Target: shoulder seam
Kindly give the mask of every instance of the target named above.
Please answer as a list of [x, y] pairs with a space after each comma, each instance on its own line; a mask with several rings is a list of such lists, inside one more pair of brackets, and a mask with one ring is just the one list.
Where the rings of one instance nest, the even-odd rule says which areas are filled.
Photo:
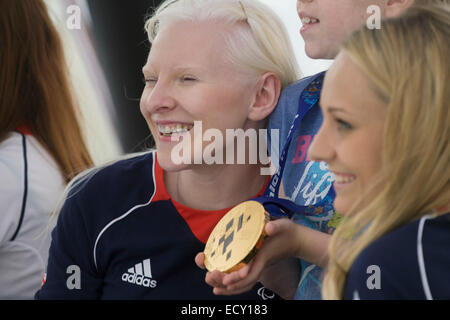
[[152, 152], [152, 176], [154, 188], [153, 193], [150, 198], [148, 202], [141, 204], [136, 205], [120, 216], [114, 219], [107, 224], [99, 233], [94, 244], [93, 253], [94, 264], [97, 271], [98, 271], [96, 252], [97, 245], [101, 237], [106, 230], [115, 223], [123, 219], [137, 209], [149, 205], [152, 201], [156, 193], [156, 189], [157, 187], [155, 177], [155, 163], [156, 159], [155, 154], [156, 153]]
[[27, 156], [26, 139], [25, 135], [21, 133], [19, 133], [22, 137], [23, 160], [24, 164], [24, 188], [22, 202], [21, 210], [18, 225], [13, 235], [9, 241], [14, 241], [16, 238], [21, 228], [23, 222], [25, 211], [27, 201], [28, 187], [28, 165]]
[[424, 258], [423, 253], [422, 239], [423, 237], [423, 231], [426, 220], [430, 219], [432, 216], [428, 215], [423, 217], [422, 217], [419, 222], [418, 231], [417, 242], [417, 246], [418, 262], [419, 268], [422, 284], [427, 301], [428, 300], [433, 300], [426, 273]]

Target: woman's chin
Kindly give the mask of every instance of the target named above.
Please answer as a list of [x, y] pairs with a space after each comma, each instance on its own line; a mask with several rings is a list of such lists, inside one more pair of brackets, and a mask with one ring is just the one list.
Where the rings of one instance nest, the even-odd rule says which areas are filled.
[[334, 201], [333, 206], [336, 212], [343, 216], [347, 216], [351, 215], [350, 213], [351, 205], [344, 199], [338, 196], [337, 195]]
[[158, 152], [157, 150], [157, 157], [159, 166], [165, 171], [170, 172], [175, 172], [185, 170], [189, 168], [190, 167], [190, 163], [185, 163], [184, 159], [173, 159], [171, 155], [164, 152]]

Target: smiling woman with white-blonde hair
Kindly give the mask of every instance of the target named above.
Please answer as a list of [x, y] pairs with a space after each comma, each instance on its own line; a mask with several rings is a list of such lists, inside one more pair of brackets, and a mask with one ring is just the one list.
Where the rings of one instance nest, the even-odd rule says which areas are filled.
[[[200, 146], [200, 159], [205, 145], [203, 137], [195, 135], [194, 124], [201, 123], [204, 131], [213, 130], [225, 137], [227, 130], [258, 130], [266, 127], [266, 119], [275, 107], [282, 88], [297, 80], [300, 76], [293, 51], [282, 23], [270, 9], [256, 0], [181, 0], [165, 1], [148, 21], [146, 27], [152, 47], [143, 70], [145, 85], [140, 104], [140, 109], [156, 142], [156, 150], [133, 156], [96, 169], [77, 178], [67, 191], [68, 195], [60, 212], [57, 225], [53, 233], [46, 282], [36, 296], [40, 299], [218, 299], [204, 280], [205, 273], [194, 264], [195, 255], [202, 250], [213, 228], [231, 207], [263, 193], [269, 178], [259, 173], [268, 165], [259, 159], [256, 163], [206, 163], [199, 160], [196, 147]], [[190, 142], [191, 148], [184, 150], [193, 154], [183, 162], [174, 161], [173, 154], [179, 142]], [[233, 297], [237, 299], [256, 299], [269, 296], [258, 283], [250, 292]], [[215, 150], [215, 156], [225, 152], [227, 145]]]

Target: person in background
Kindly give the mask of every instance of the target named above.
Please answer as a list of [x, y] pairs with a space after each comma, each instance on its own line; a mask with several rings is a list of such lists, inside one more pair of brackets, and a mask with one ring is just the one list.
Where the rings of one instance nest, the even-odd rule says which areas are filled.
[[77, 106], [71, 91], [66, 66], [61, 39], [50, 19], [44, 2], [40, 0], [24, 0], [18, 1], [0, 0], [0, 214], [0, 299], [32, 299], [36, 291], [40, 288], [46, 265], [50, 243], [49, 227], [51, 213], [55, 209], [66, 184], [78, 173], [93, 165], [91, 158], [82, 135]]
[[[268, 169], [259, 157], [255, 163], [225, 163], [224, 158], [230, 148], [236, 153], [236, 139], [217, 141], [223, 143], [212, 152], [219, 160], [210, 162], [205, 158], [209, 145], [205, 139], [207, 132], [214, 132], [220, 137], [226, 137], [228, 130], [257, 131], [266, 127], [267, 118], [276, 106], [281, 90], [299, 78], [299, 69], [286, 31], [281, 21], [271, 9], [256, 0], [181, 0], [163, 2], [145, 25], [152, 46], [143, 73], [146, 84], [141, 97], [140, 109], [156, 142], [156, 149], [141, 155], [133, 155], [83, 174], [67, 189], [68, 196], [59, 214], [57, 225], [53, 232], [46, 281], [42, 288], [35, 294], [37, 299], [227, 299], [213, 294], [211, 287], [204, 282], [205, 272], [195, 265], [194, 257], [204, 246], [215, 225], [235, 205], [262, 194], [268, 183], [268, 176], [261, 175], [261, 169]], [[237, 299], [258, 299], [268, 296], [261, 285], [257, 284], [248, 292], [233, 298]], [[183, 159], [177, 159], [179, 143], [189, 145], [183, 151]], [[247, 160], [252, 148], [244, 143]], [[196, 128], [196, 124], [201, 123], [202, 129]]]
[[[332, 237], [329, 248], [329, 265], [325, 277], [323, 291], [325, 299], [406, 299], [413, 300], [450, 299], [450, 111], [449, 107], [450, 93], [450, 4], [427, 4], [412, 7], [401, 17], [384, 21], [380, 30], [360, 29], [347, 40], [326, 76], [321, 98], [324, 121], [309, 151], [309, 156], [316, 161], [326, 161], [335, 176], [335, 208], [346, 217]], [[358, 83], [358, 91], [352, 90], [352, 80]]]

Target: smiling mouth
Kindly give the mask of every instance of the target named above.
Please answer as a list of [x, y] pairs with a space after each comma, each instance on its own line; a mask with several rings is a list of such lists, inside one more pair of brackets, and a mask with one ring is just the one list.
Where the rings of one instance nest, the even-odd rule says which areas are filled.
[[165, 137], [170, 137], [173, 135], [179, 135], [189, 131], [194, 127], [194, 124], [183, 124], [179, 123], [177, 124], [163, 125], [159, 125], [157, 126], [159, 134]]
[[335, 183], [338, 184], [347, 184], [352, 182], [356, 180], [356, 177], [353, 175], [332, 173], [334, 174]]
[[301, 21], [304, 26], [313, 24], [318, 23], [321, 21], [315, 18], [309, 17], [303, 17], [301, 20]]

